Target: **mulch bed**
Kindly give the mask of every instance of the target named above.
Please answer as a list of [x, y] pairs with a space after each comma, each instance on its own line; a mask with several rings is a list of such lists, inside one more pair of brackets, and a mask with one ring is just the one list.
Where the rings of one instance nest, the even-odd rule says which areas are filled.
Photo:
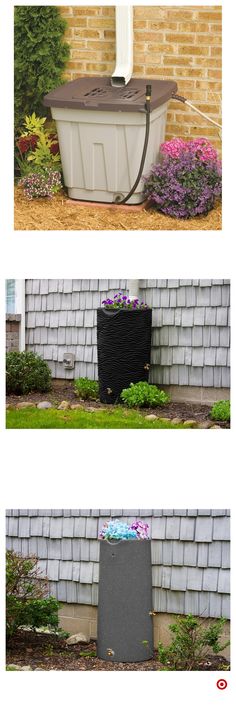
[[[96, 642], [91, 642], [88, 644], [67, 645], [65, 641], [52, 634], [38, 633], [18, 630], [14, 638], [12, 638], [7, 649], [6, 656], [7, 664], [15, 664], [19, 666], [30, 666], [32, 670], [39, 669], [45, 670], [90, 671], [151, 671], [162, 670], [163, 666], [157, 661], [156, 652], [153, 659], [144, 662], [126, 663], [106, 661], [99, 659], [95, 656], [80, 656], [81, 653], [88, 653], [93, 654], [97, 652]], [[229, 663], [223, 656], [207, 656], [203, 663], [199, 667], [199, 671], [216, 671], [228, 669]]]
[[150, 208], [137, 212], [129, 211], [129, 206], [125, 213], [123, 209], [114, 211], [110, 206], [98, 209], [89, 205], [79, 206], [69, 202], [68, 198], [64, 191], [50, 199], [37, 199], [30, 201], [24, 196], [22, 188], [16, 186], [15, 191], [15, 230], [137, 230], [141, 231], [146, 230], [175, 230], [221, 230], [222, 226], [221, 211], [221, 205], [216, 206], [208, 215], [189, 219], [178, 219], [166, 216]]
[[[71, 405], [80, 403], [86, 407], [86, 409], [93, 408], [99, 410], [100, 408], [110, 410], [115, 409], [115, 406], [103, 404], [96, 401], [80, 401], [74, 392], [74, 385], [73, 381], [58, 380], [54, 380], [52, 384], [52, 388], [50, 392], [44, 393], [30, 393], [22, 396], [10, 395], [6, 397], [6, 403], [15, 407], [19, 403], [25, 401], [33, 402], [37, 403], [46, 400], [52, 403], [56, 408], [63, 400], [68, 401]], [[167, 405], [156, 407], [152, 409], [139, 409], [139, 412], [144, 415], [153, 413], [159, 417], [180, 418], [184, 421], [187, 420], [195, 420], [199, 422], [210, 421], [210, 414], [211, 406], [207, 405], [192, 403], [172, 402]], [[230, 424], [225, 422], [215, 421], [221, 428], [229, 428]], [[124, 408], [124, 411], [128, 409]]]

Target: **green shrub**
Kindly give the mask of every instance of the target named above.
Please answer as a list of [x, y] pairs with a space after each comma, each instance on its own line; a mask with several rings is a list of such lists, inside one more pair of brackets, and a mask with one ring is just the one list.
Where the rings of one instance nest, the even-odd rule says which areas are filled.
[[6, 388], [7, 394], [11, 394], [11, 393], [19, 395], [35, 391], [48, 391], [51, 386], [51, 372], [47, 363], [38, 355], [32, 352], [9, 352], [6, 356]]
[[121, 395], [121, 399], [127, 406], [132, 407], [138, 406], [139, 407], [152, 407], [167, 404], [170, 400], [170, 396], [156, 386], [155, 385], [151, 385], [146, 382], [141, 381], [135, 384], [131, 383], [128, 389], [122, 389]]
[[210, 413], [210, 417], [214, 420], [225, 421], [229, 421], [230, 419], [230, 401], [228, 400], [223, 400], [217, 402], [213, 405]]
[[158, 660], [171, 670], [197, 670], [200, 664], [209, 653], [209, 648], [216, 654], [223, 650], [229, 645], [229, 641], [221, 645], [219, 641], [226, 621], [224, 618], [217, 619], [215, 623], [207, 627], [202, 624], [204, 623], [190, 614], [185, 617], [178, 617], [175, 623], [170, 625], [169, 628], [174, 636], [173, 640], [168, 647], [164, 647], [160, 642], [158, 646]]
[[39, 115], [45, 114], [45, 109], [42, 102], [44, 94], [62, 83], [62, 76], [69, 54], [69, 45], [63, 41], [63, 36], [68, 23], [62, 18], [58, 8], [51, 6], [27, 6], [15, 6], [15, 128], [17, 132], [25, 116], [30, 114], [34, 111]]
[[11, 551], [7, 551], [6, 556], [6, 628], [7, 640], [14, 635], [19, 626], [25, 626], [33, 628], [43, 626], [48, 626], [52, 629], [57, 629], [58, 625], [58, 614], [59, 604], [54, 597], [47, 597], [48, 593], [48, 582], [46, 578], [41, 578], [37, 558], [34, 556], [25, 558]]
[[85, 377], [86, 378], [80, 378], [75, 380], [74, 385], [75, 383], [75, 392], [79, 397], [80, 398], [85, 400], [89, 399], [94, 400], [98, 399], [99, 395], [99, 385], [97, 381], [94, 381], [89, 379]]

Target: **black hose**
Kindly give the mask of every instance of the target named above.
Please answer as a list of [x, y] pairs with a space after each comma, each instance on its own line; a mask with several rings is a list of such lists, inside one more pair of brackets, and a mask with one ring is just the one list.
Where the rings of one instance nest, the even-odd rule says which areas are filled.
[[146, 156], [148, 144], [150, 128], [150, 109], [151, 89], [151, 85], [146, 85], [146, 99], [145, 103], [146, 119], [146, 124], [144, 144], [143, 149], [139, 170], [136, 180], [127, 196], [120, 201], [116, 202], [119, 205], [125, 204], [130, 198], [134, 192], [141, 178]]

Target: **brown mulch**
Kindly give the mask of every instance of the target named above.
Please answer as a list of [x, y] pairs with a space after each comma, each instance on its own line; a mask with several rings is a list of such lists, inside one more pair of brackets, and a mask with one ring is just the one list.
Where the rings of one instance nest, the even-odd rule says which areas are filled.
[[[45, 670], [86, 671], [153, 671], [162, 670], [163, 666], [157, 659], [157, 654], [155, 651], [153, 659], [147, 661], [128, 663], [105, 661], [97, 658], [96, 654], [97, 652], [96, 642], [92, 641], [88, 644], [67, 645], [64, 639], [62, 639], [52, 634], [38, 633], [27, 631], [19, 630], [9, 643], [6, 654], [6, 658], [7, 664], [15, 664], [19, 666], [30, 666], [32, 670], [39, 669]], [[202, 671], [206, 670], [210, 671], [228, 670], [229, 662], [222, 656], [207, 656], [198, 669]], [[80, 656], [86, 652], [88, 656]]]
[[[74, 381], [56, 379], [52, 383], [52, 389], [46, 393], [31, 393], [19, 396], [13, 395], [6, 396], [6, 404], [14, 406], [21, 402], [26, 401], [38, 403], [38, 402], [47, 400], [57, 407], [63, 401], [68, 401], [70, 405], [81, 403], [86, 408], [102, 409], [106, 408], [110, 411], [116, 407], [95, 401], [81, 401], [74, 392]], [[167, 417], [172, 419], [177, 417], [183, 420], [195, 420], [199, 422], [210, 421], [210, 414], [211, 406], [202, 404], [178, 402], [171, 402], [164, 406], [158, 406], [152, 409], [139, 409], [140, 414], [146, 415], [152, 413], [160, 417]], [[216, 423], [223, 428], [229, 428], [231, 424], [219, 421]]]
[[68, 198], [64, 191], [50, 199], [37, 199], [30, 201], [23, 195], [22, 187], [15, 187], [15, 230], [138, 230], [142, 231], [147, 230], [175, 230], [221, 230], [222, 226], [221, 215], [221, 205], [216, 206], [208, 215], [189, 219], [178, 219], [166, 216], [150, 208], [135, 212], [129, 212], [129, 208], [115, 211], [110, 207], [99, 208], [88, 206], [79, 206], [69, 202]]

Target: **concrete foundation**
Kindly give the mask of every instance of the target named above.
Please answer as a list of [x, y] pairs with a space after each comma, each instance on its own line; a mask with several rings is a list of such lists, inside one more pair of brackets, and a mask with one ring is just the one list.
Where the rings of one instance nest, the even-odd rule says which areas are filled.
[[[97, 640], [97, 607], [88, 605], [70, 604], [62, 604], [59, 611], [60, 625], [62, 629], [72, 634], [81, 632], [91, 639]], [[160, 641], [166, 646], [171, 640], [171, 634], [169, 628], [169, 624], [176, 622], [177, 614], [159, 613], [153, 619], [154, 645], [155, 649]], [[222, 644], [229, 640], [230, 636], [230, 621], [227, 620], [221, 640]], [[214, 623], [216, 619], [205, 619], [201, 618], [201, 622], [207, 625]], [[228, 660], [230, 657], [230, 648], [229, 645], [222, 653]]]
[[230, 388], [201, 387], [195, 386], [176, 386], [178, 385], [167, 386], [154, 382], [157, 386], [169, 393], [173, 402], [177, 402], [196, 403], [200, 404], [211, 405], [215, 402], [221, 400], [228, 400], [230, 397]]

